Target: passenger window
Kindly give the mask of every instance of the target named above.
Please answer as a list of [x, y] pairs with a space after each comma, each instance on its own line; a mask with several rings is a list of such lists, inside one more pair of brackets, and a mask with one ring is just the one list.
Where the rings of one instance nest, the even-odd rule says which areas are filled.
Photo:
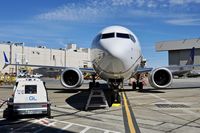
[[37, 86], [35, 85], [25, 85], [25, 94], [37, 94]]
[[102, 35], [101, 39], [114, 38], [115, 36], [115, 34], [113, 33], [105, 33], [107, 34], [102, 34]]
[[129, 39], [129, 37], [130, 39], [129, 34], [121, 33], [117, 33], [117, 37], [120, 38], [125, 38]]
[[131, 40], [135, 43], [136, 41], [134, 37], [132, 36], [134, 35], [130, 35]]

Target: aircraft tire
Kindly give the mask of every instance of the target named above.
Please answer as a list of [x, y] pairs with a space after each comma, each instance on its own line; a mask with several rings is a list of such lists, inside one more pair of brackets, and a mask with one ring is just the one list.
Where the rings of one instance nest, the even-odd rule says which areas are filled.
[[138, 87], [139, 87], [139, 91], [143, 91], [143, 83], [141, 82], [139, 82]]
[[132, 89], [135, 90], [136, 90], [136, 83], [134, 81], [132, 84]]
[[51, 110], [50, 105], [48, 105], [47, 110], [47, 116], [48, 118], [52, 118], [51, 115]]

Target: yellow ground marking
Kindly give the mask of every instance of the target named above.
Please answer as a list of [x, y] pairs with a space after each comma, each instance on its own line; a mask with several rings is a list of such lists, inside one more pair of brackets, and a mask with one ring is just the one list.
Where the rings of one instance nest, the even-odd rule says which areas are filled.
[[126, 97], [123, 91], [122, 94], [124, 102], [125, 109], [128, 121], [129, 128], [131, 133], [136, 133], [134, 125], [132, 119], [130, 111], [128, 107], [128, 105]]
[[113, 102], [112, 107], [118, 107], [122, 105], [119, 103], [114, 103]]

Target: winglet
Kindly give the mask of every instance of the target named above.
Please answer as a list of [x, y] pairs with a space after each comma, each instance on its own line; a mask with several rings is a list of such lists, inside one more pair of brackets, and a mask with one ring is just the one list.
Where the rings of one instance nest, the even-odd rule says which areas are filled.
[[6, 52], [3, 52], [5, 64], [3, 67], [3, 69], [7, 67], [10, 63], [5, 53]]
[[187, 61], [186, 65], [193, 65], [194, 63], [194, 58], [195, 52], [195, 48], [194, 46], [191, 50], [191, 52]]

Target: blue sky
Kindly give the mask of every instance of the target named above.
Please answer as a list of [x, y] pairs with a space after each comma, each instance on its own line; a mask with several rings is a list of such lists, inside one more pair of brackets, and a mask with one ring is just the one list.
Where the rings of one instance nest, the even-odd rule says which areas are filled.
[[121, 25], [126, 27], [133, 31], [136, 35], [139, 38], [144, 56], [148, 61], [148, 65], [154, 66], [167, 65], [167, 52], [155, 52], [155, 43], [160, 41], [185, 39], [192, 38], [200, 38], [200, 0], [1, 0], [0, 5], [0, 41], [25, 42], [25, 46], [45, 45], [51, 48], [58, 48], [65, 47], [69, 42], [77, 43], [79, 47], [90, 47], [91, 42], [96, 33], [97, 33], [104, 27], [112, 25]]

